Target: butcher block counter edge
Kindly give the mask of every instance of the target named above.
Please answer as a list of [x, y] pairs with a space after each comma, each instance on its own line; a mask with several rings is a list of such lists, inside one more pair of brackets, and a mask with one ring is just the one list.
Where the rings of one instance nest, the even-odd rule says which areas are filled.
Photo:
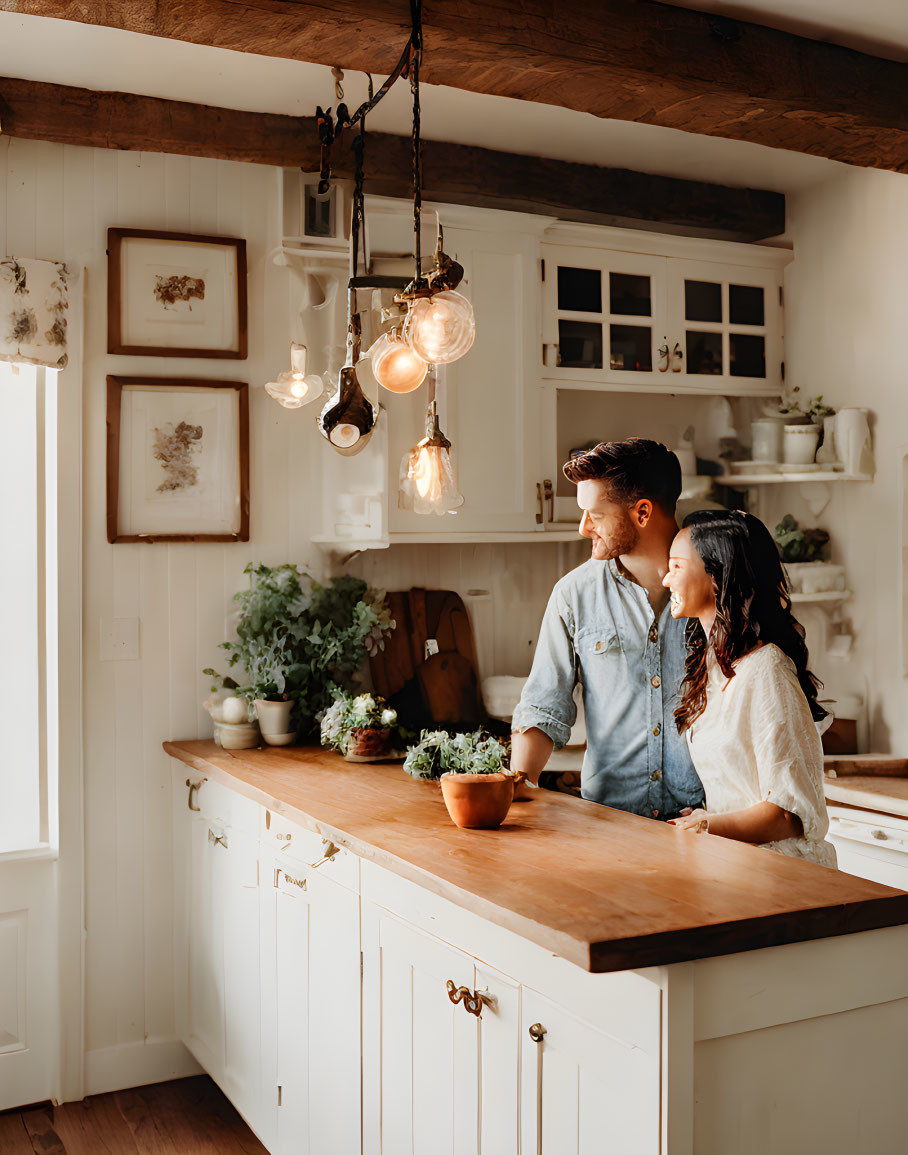
[[[637, 817], [545, 790], [518, 812], [522, 826], [541, 839], [545, 851], [524, 842], [528, 854], [520, 854], [522, 829], [505, 833], [460, 831], [450, 822], [434, 786], [409, 780], [397, 765], [352, 764], [317, 747], [224, 751], [209, 740], [164, 742], [165, 751], [197, 772], [351, 851], [587, 970], [600, 973], [665, 965], [908, 923], [908, 893], [719, 838], [692, 835]], [[331, 799], [317, 797], [317, 784], [295, 774], [305, 768], [316, 775], [343, 770]], [[612, 871], [626, 878], [624, 892], [605, 885], [602, 892], [578, 889], [578, 878], [590, 880], [607, 885]], [[358, 788], [379, 798], [363, 799], [361, 812], [356, 811]], [[596, 900], [581, 915], [575, 898]], [[747, 886], [755, 864], [759, 863], [758, 885]], [[381, 820], [381, 799], [388, 806], [387, 821]], [[289, 769], [295, 776], [292, 782], [280, 779]], [[368, 838], [356, 830], [357, 825], [369, 827]], [[600, 859], [598, 840], [607, 848]]]

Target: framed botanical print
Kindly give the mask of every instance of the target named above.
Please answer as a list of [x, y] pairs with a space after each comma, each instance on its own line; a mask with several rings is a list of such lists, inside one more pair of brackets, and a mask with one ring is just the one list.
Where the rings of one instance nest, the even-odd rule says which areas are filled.
[[107, 536], [109, 542], [204, 541], [222, 542], [249, 541], [249, 418], [248, 385], [243, 382], [108, 376], [107, 381]]
[[247, 357], [247, 322], [246, 243], [244, 239], [142, 230], [112, 228], [108, 230], [108, 353], [242, 359]]

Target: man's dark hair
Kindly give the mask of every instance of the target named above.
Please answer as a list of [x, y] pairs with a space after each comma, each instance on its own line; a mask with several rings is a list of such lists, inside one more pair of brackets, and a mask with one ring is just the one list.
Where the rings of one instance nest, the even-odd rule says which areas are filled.
[[661, 443], [641, 438], [631, 438], [624, 441], [601, 443], [591, 450], [572, 459], [563, 466], [563, 472], [567, 479], [575, 484], [585, 480], [601, 480], [608, 486], [610, 498], [616, 502], [630, 507], [642, 499], [650, 499], [669, 515], [674, 514], [682, 486], [680, 463], [676, 455]]

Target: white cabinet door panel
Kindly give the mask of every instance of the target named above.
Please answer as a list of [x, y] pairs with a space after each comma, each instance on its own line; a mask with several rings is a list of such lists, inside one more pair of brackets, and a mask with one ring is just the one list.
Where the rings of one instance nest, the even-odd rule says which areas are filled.
[[[522, 1151], [534, 1155], [658, 1155], [660, 1141], [659, 1058], [583, 1022], [537, 993], [523, 989]], [[541, 1042], [532, 1041], [528, 1028], [538, 1023], [546, 1030]]]
[[364, 913], [364, 1043], [367, 1053], [364, 1069], [364, 1151], [374, 1155], [474, 1155], [478, 1150], [478, 1020], [449, 999], [445, 984], [449, 978], [458, 986], [473, 987], [474, 973], [472, 959], [372, 908]]
[[188, 1044], [199, 1061], [215, 1079], [222, 1080], [225, 1056], [224, 985], [224, 913], [228, 880], [227, 850], [215, 839], [224, 837], [224, 828], [212, 825], [202, 816], [193, 819], [192, 831], [189, 918], [189, 987], [187, 1005]]
[[479, 964], [476, 969], [476, 989], [491, 996], [489, 1004], [483, 1007], [480, 1023], [480, 1139], [482, 1155], [519, 1155], [521, 990], [518, 982]]

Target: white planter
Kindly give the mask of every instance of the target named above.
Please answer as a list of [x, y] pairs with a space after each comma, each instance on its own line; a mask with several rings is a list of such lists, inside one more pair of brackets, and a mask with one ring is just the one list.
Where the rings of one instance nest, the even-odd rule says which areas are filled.
[[268, 743], [271, 736], [285, 738], [290, 730], [290, 715], [293, 703], [289, 701], [270, 701], [257, 699], [254, 703], [262, 736]]
[[815, 460], [819, 438], [819, 428], [812, 424], [807, 425], [787, 425], [783, 427], [783, 462], [793, 464], [813, 464]]
[[844, 566], [824, 562], [812, 562], [810, 563], [791, 563], [785, 565], [791, 592], [796, 593], [811, 594], [845, 589]]

